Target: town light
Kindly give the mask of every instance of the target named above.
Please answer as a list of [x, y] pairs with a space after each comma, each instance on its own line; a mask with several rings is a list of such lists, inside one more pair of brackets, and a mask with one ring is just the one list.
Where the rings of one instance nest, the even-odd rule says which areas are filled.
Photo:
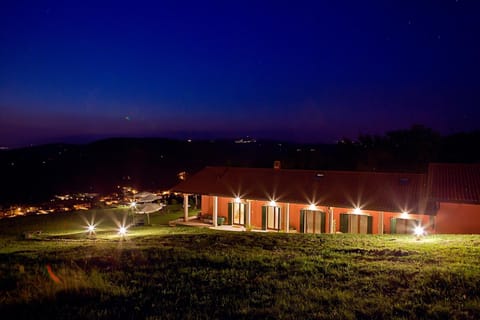
[[95, 225], [88, 225], [87, 229], [89, 232], [90, 233], [94, 233], [96, 228], [95, 229]]
[[358, 214], [356, 215], [361, 214], [361, 209], [357, 207], [357, 208], [354, 209], [354, 214]]
[[130, 207], [132, 208], [136, 206], [136, 202], [134, 201], [130, 203]]

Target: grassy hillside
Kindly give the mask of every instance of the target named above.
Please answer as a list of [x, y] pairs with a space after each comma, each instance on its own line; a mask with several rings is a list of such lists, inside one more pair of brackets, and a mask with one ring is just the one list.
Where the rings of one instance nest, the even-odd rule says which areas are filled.
[[[480, 312], [480, 236], [430, 236], [418, 242], [410, 236], [313, 235], [246, 232], [225, 232], [194, 228], [167, 227], [166, 222], [173, 217], [182, 216], [180, 211], [171, 210], [170, 214], [157, 214], [152, 217], [152, 226], [131, 228], [125, 240], [118, 236], [114, 220], [123, 217], [124, 212], [95, 212], [96, 219], [104, 221], [95, 239], [87, 239], [82, 216], [90, 219], [93, 212], [0, 220], [0, 313], [8, 318], [67, 318], [72, 319], [101, 318], [263, 318], [372, 319], [478, 319]], [[20, 234], [35, 227], [41, 227], [43, 233], [30, 239], [21, 239]]]

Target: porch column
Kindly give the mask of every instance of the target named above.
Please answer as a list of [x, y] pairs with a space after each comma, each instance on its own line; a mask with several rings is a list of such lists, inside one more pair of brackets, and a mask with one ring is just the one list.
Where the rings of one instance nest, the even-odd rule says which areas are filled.
[[288, 234], [289, 230], [289, 225], [290, 211], [290, 207], [289, 203], [286, 204], [286, 208], [285, 225], [285, 230]]
[[184, 221], [187, 222], [188, 220], [189, 213], [188, 204], [188, 194], [184, 194], [184, 204], [183, 202], [184, 208]]
[[331, 207], [328, 208], [328, 213], [329, 229], [329, 233], [335, 233], [334, 218], [333, 220], [334, 215], [333, 212], [333, 208]]
[[251, 201], [249, 200], [247, 200], [247, 208], [246, 223], [246, 227], [251, 227]]
[[218, 198], [219, 197], [215, 196], [213, 198], [213, 226], [217, 227], [218, 210]]
[[379, 213], [378, 218], [378, 234], [384, 234], [384, 213], [383, 211]]

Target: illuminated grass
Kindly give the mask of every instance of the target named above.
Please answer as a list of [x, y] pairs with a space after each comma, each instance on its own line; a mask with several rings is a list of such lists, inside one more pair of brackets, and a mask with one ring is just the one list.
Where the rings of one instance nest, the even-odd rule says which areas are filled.
[[[209, 318], [263, 318], [374, 319], [476, 319], [480, 313], [480, 236], [430, 236], [417, 242], [413, 236], [309, 235], [276, 233], [234, 232], [223, 232], [187, 227], [169, 227], [161, 223], [148, 226], [131, 228], [124, 240], [120, 239], [116, 230], [98, 229], [95, 239], [87, 239], [84, 234], [53, 232], [32, 240], [20, 240], [7, 236], [2, 237], [0, 252], [0, 313], [20, 318], [35, 314], [51, 318]], [[47, 265], [62, 280], [57, 284], [47, 270]]]

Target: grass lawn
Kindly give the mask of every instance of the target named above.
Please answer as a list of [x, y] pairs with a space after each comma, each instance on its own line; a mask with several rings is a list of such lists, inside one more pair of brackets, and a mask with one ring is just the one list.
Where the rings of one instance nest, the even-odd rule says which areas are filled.
[[[4, 219], [0, 221], [0, 313], [3, 318], [66, 318], [70, 319], [101, 318], [202, 318], [370, 319], [480, 319], [480, 236], [431, 236], [416, 242], [412, 236], [315, 235], [244, 232], [223, 232], [206, 229], [168, 226], [166, 222], [184, 215], [179, 208], [171, 208], [170, 213], [152, 214], [152, 226], [132, 227], [124, 240], [118, 236], [115, 221], [122, 221], [127, 209], [106, 210]], [[86, 221], [91, 221], [93, 215], [99, 222], [96, 239], [88, 239], [85, 231]], [[20, 238], [24, 231], [42, 230], [41, 234], [28, 239]]]

